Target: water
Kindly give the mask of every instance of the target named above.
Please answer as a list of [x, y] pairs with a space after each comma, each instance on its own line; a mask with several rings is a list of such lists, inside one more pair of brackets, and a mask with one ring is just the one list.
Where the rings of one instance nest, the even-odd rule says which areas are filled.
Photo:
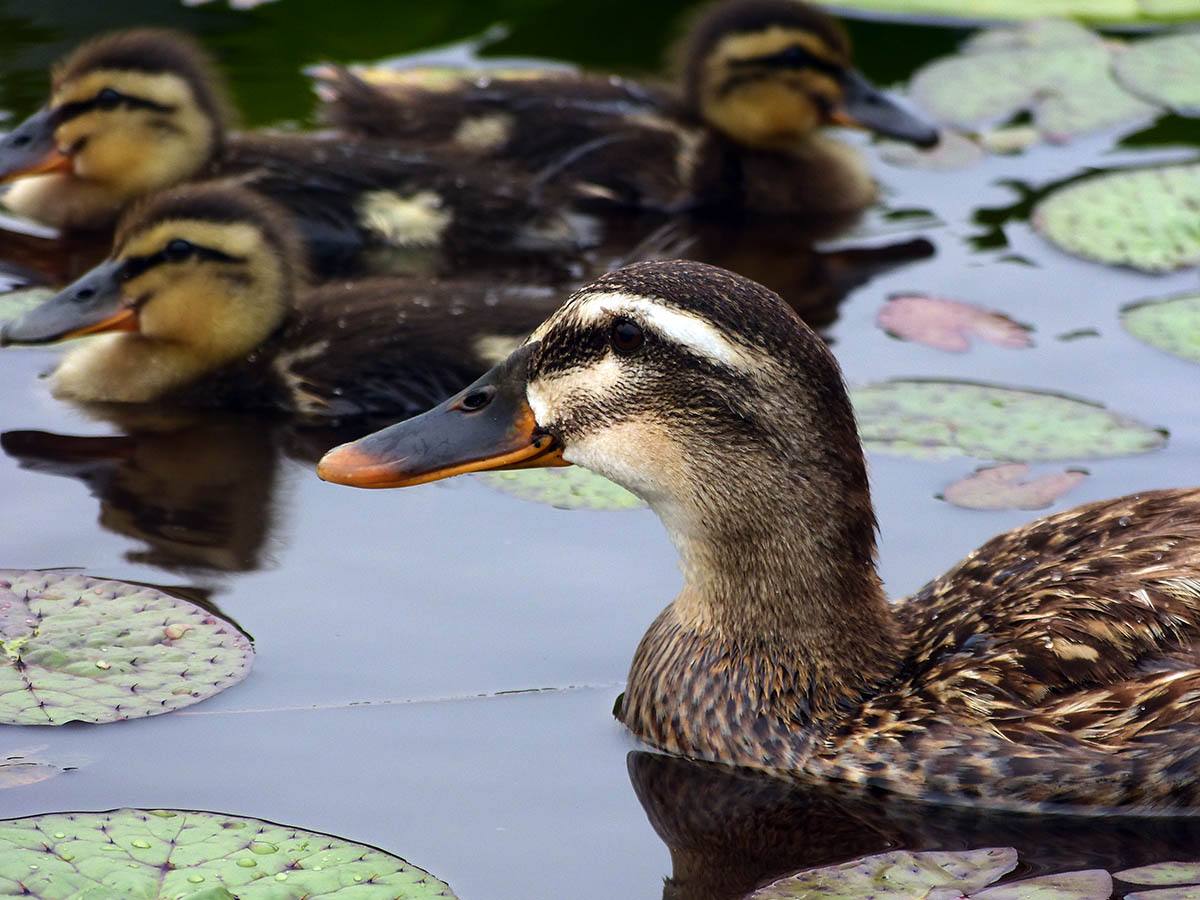
[[[77, 772], [0, 793], [2, 816], [132, 806], [214, 809], [331, 832], [394, 851], [446, 879], [462, 897], [482, 900], [654, 898], [673, 869], [680, 880], [669, 897], [726, 897], [776, 873], [888, 847], [1018, 846], [1027, 871], [1107, 867], [1200, 854], [1191, 826], [992, 819], [905, 804], [825, 798], [645, 754], [609, 714], [638, 638], [679, 586], [673, 551], [652, 513], [563, 512], [501, 495], [473, 477], [402, 492], [357, 492], [318, 482], [310, 462], [332, 438], [230, 417], [104, 420], [52, 400], [36, 375], [54, 365], [56, 350], [10, 350], [0, 357], [1, 566], [83, 566], [91, 573], [179, 587], [213, 605], [254, 637], [258, 656], [248, 681], [184, 712], [107, 727], [5, 728], [0, 750], [40, 747], [47, 758], [80, 762]], [[978, 210], [1007, 208], [1019, 198], [1003, 180], [1039, 187], [1087, 169], [1179, 156], [1179, 148], [1115, 149], [1112, 135], [1002, 158], [954, 175], [899, 170], [873, 158], [890, 209], [931, 209], [943, 224], [911, 231], [875, 229], [817, 255], [772, 231], [713, 239], [709, 251], [782, 289], [830, 337], [851, 383], [906, 376], [961, 378], [1074, 393], [1171, 430], [1165, 450], [1133, 458], [1083, 463], [1091, 475], [1059, 507], [1143, 489], [1196, 483], [1200, 465], [1200, 419], [1195, 414], [1195, 368], [1134, 341], [1120, 329], [1116, 313], [1128, 302], [1193, 289], [1195, 272], [1155, 277], [1078, 262], [1051, 249], [1020, 221], [1007, 227], [1008, 246], [977, 250]], [[286, 0], [243, 14], [215, 5], [189, 9], [147, 0], [92, 4], [0, 1], [0, 104], [22, 115], [41, 101], [44, 65], [85, 34], [113, 25], [152, 22], [194, 28], [226, 59], [250, 123], [305, 119], [309, 103], [298, 67], [325, 59], [367, 58], [445, 43], [505, 19], [513, 31], [496, 53], [554, 55], [590, 65], [636, 70], [654, 60], [679, 4], [466, 2], [414, 6]], [[878, 455], [871, 459], [883, 575], [891, 595], [910, 593], [993, 534], [1034, 518], [1028, 511], [984, 513], [955, 509], [934, 496], [979, 461], [919, 462]], [[911, 289], [967, 300], [1034, 324], [1035, 349], [1015, 351], [982, 346], [958, 356], [895, 341], [873, 326], [884, 298]], [[962, 32], [873, 23], [854, 27], [869, 72], [884, 81], [904, 78], [913, 65], [952, 46]], [[1081, 328], [1099, 336], [1061, 340]]]

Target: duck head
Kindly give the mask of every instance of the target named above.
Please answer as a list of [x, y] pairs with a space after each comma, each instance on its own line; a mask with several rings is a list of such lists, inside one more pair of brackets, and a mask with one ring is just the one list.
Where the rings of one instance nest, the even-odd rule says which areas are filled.
[[693, 112], [737, 143], [757, 149], [787, 150], [823, 126], [836, 125], [864, 128], [882, 135], [926, 147], [937, 144], [938, 130], [883, 94], [852, 66], [850, 41], [838, 23], [823, 12], [796, 0], [733, 0], [709, 7], [692, 26], [680, 49], [686, 102]]
[[55, 296], [0, 329], [0, 345], [50, 343], [87, 335], [117, 332], [117, 336], [98, 348], [89, 344], [70, 354], [55, 375], [56, 390], [75, 399], [106, 401], [146, 401], [176, 386], [184, 374], [193, 377], [245, 355], [265, 341], [285, 320], [296, 287], [303, 277], [303, 258], [298, 238], [281, 212], [253, 193], [240, 188], [208, 183], [160, 193], [133, 208], [119, 224], [111, 257]]
[[46, 106], [0, 140], [0, 181], [20, 181], [9, 192], [4, 202], [16, 211], [59, 227], [85, 228], [109, 225], [130, 201], [191, 178], [219, 151], [230, 116], [221, 81], [209, 57], [192, 38], [169, 30], [142, 29], [103, 36], [82, 45], [53, 70], [51, 95]]

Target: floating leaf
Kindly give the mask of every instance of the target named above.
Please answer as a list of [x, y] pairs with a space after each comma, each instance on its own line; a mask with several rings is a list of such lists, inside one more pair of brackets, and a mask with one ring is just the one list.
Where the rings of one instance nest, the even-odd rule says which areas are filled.
[[1177, 886], [1125, 894], [1125, 900], [1200, 900], [1200, 886]]
[[1200, 14], [1200, 0], [838, 0], [836, 7], [899, 15], [908, 18], [915, 15], [927, 15], [964, 20], [1035, 19], [1046, 17], [1076, 18], [1101, 23], [1129, 23], [1193, 18]]
[[26, 288], [0, 294], [0, 323], [15, 319], [27, 312], [41, 305], [56, 292], [46, 288]]
[[928, 380], [896, 380], [860, 387], [851, 392], [862, 439], [870, 449], [922, 458], [945, 458], [962, 455], [985, 459], [1029, 462], [1124, 456], [1154, 450], [1166, 444], [1166, 433], [1091, 402], [1055, 394], [965, 382]]
[[34, 784], [53, 778], [70, 768], [51, 762], [32, 753], [21, 753], [13, 752], [0, 759], [0, 790]]
[[0, 570], [0, 722], [30, 725], [56, 725], [74, 721], [99, 723], [156, 715], [199, 702], [239, 682], [247, 675], [254, 655], [250, 643], [236, 628], [192, 603], [146, 586], [92, 578], [67, 572], [27, 572]]
[[974, 336], [996, 346], [1012, 348], [1024, 348], [1032, 345], [1028, 326], [1016, 322], [1002, 314], [959, 301], [923, 295], [893, 295], [881, 309], [877, 317], [877, 325], [893, 336], [950, 352], [964, 352], [970, 348], [970, 337]]
[[971, 900], [1110, 900], [1113, 887], [1112, 878], [1105, 870], [1086, 870], [1073, 872], [1045, 875], [988, 888], [970, 895]]
[[981, 510], [1004, 510], [1011, 509], [1032, 510], [1046, 508], [1085, 479], [1088, 473], [1078, 470], [1049, 473], [1033, 479], [1027, 479], [1031, 467], [1020, 462], [981, 468], [948, 486], [942, 495], [945, 500], [959, 507]]
[[1128, 869], [1114, 873], [1116, 878], [1133, 884], [1154, 886], [1195, 884], [1200, 882], [1200, 862], [1179, 862], [1174, 861], [1152, 864]]
[[1141, 302], [1124, 308], [1121, 314], [1122, 324], [1131, 335], [1152, 346], [1184, 359], [1200, 363], [1200, 293], [1178, 297]]
[[0, 821], [0, 895], [41, 898], [114, 897], [264, 900], [309, 897], [415, 900], [454, 897], [447, 885], [402, 859], [374, 848], [335, 837], [254, 819], [206, 812], [122, 809], [103, 813], [53, 814]]
[[1017, 852], [1010, 848], [991, 848], [968, 851], [922, 852], [897, 851], [870, 856], [838, 865], [813, 869], [779, 880], [751, 895], [752, 900], [784, 900], [815, 897], [845, 899], [870, 897], [874, 900], [910, 900], [915, 897], [926, 897], [939, 888], [951, 888], [959, 893], [943, 896], [957, 896], [986, 886], [1011, 871], [1017, 865]]
[[634, 495], [604, 477], [577, 466], [563, 468], [553, 468], [490, 472], [480, 476], [491, 486], [501, 491], [523, 499], [546, 504], [561, 509], [623, 510], [643, 507], [645, 504]]
[[1200, 263], [1200, 163], [1120, 171], [1076, 182], [1053, 192], [1034, 209], [1032, 220], [1038, 231], [1067, 252], [1112, 265], [1124, 265], [1151, 272], [1165, 272]]
[[1147, 100], [1186, 115], [1200, 114], [1200, 33], [1194, 31], [1141, 41], [1131, 45], [1115, 59], [1114, 70], [1119, 81], [1129, 90]]
[[958, 54], [928, 63], [915, 74], [910, 85], [913, 98], [940, 121], [962, 129], [979, 130], [1006, 121], [1023, 112], [1029, 112], [1038, 131], [1047, 140], [1061, 142], [1082, 134], [1148, 119], [1159, 109], [1125, 90], [1111, 75], [1113, 48], [1095, 35], [1071, 23], [1035, 22], [982, 32]]

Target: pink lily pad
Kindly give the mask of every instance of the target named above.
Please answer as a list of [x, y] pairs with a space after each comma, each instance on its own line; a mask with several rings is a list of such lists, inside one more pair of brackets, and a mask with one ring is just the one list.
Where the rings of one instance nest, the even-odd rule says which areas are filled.
[[1049, 473], [1029, 479], [1030, 465], [1022, 463], [1011, 463], [981, 468], [948, 486], [941, 497], [946, 501], [963, 508], [982, 510], [1000, 510], [1013, 509], [1032, 510], [1046, 508], [1085, 479], [1088, 474], [1080, 469]]
[[1029, 326], [1017, 322], [1002, 314], [960, 301], [917, 294], [893, 295], [877, 314], [877, 325], [893, 337], [918, 343], [948, 352], [964, 352], [970, 349], [972, 337], [997, 346], [1011, 348], [1025, 348], [1032, 345]]

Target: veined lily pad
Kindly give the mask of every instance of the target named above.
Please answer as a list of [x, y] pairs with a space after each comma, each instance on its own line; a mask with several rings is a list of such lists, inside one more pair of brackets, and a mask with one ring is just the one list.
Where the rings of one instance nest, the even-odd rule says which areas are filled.
[[1200, 862], [1163, 862], [1124, 870], [1114, 873], [1116, 878], [1133, 884], [1155, 886], [1196, 884], [1200, 882]]
[[834, 6], [846, 9], [857, 9], [908, 16], [926, 15], [965, 20], [1011, 19], [1036, 19], [1046, 17], [1072, 18], [1107, 24], [1147, 22], [1192, 18], [1200, 14], [1200, 0], [837, 0]]
[[1143, 302], [1126, 307], [1121, 314], [1122, 324], [1131, 335], [1152, 346], [1184, 359], [1200, 363], [1200, 293], [1177, 297]]
[[996, 510], [1015, 509], [1032, 510], [1046, 508], [1086, 478], [1088, 473], [1078, 470], [1071, 470], [1049, 473], [1029, 480], [1030, 466], [1022, 463], [1009, 463], [980, 469], [948, 486], [943, 493], [943, 499], [959, 507], [981, 510]]
[[1185, 115], [1200, 115], [1200, 33], [1195, 31], [1140, 41], [1133, 44], [1115, 57], [1114, 68], [1119, 81], [1130, 91], [1149, 101], [1174, 110]]
[[198, 702], [239, 682], [247, 675], [254, 655], [249, 640], [233, 626], [193, 604], [149, 587], [87, 577], [72, 572], [0, 571], [0, 723], [52, 726], [74, 721], [101, 723], [161, 714]]
[[1112, 878], [1105, 870], [1085, 870], [1081, 871], [1044, 875], [984, 889], [970, 895], [970, 900], [1108, 900], [1112, 895]]
[[491, 486], [501, 491], [523, 499], [546, 504], [561, 509], [625, 510], [643, 507], [643, 502], [620, 486], [597, 474], [577, 466], [562, 468], [533, 469], [491, 472], [480, 476]]
[[981, 130], [1006, 121], [1022, 111], [1031, 113], [1036, 127], [1046, 140], [1061, 142], [1079, 135], [1149, 118], [1157, 113], [1158, 107], [1131, 94], [1116, 81], [1112, 73], [1113, 49], [1096, 35], [1069, 23], [1036, 22], [984, 32], [966, 45], [962, 53], [935, 61], [921, 68], [911, 80], [912, 97], [940, 121], [964, 129]]
[[416, 900], [454, 897], [446, 883], [390, 853], [335, 837], [248, 818], [206, 812], [122, 809], [108, 812], [55, 814], [0, 821], [0, 895], [21, 895], [48, 900], [62, 898], [204, 898], [208, 900], [285, 900], [304, 897]]
[[[834, 900], [870, 897], [874, 900], [910, 900], [915, 897], [958, 897], [992, 883], [1011, 871], [1017, 865], [1017, 852], [1010, 848], [992, 848], [970, 851], [922, 852], [897, 851], [871, 856], [838, 865], [809, 870], [780, 880], [750, 895], [753, 900], [784, 900], [819, 897]], [[940, 888], [946, 891], [935, 894]]]
[[1041, 234], [1067, 252], [1107, 264], [1128, 266], [1150, 272], [1165, 272], [1200, 263], [1200, 163], [1114, 172], [1077, 182], [1053, 192], [1034, 209], [1032, 222]]
[[1200, 900], [1200, 885], [1176, 886], [1129, 893], [1125, 895], [1125, 900]]
[[851, 393], [862, 438], [869, 449], [922, 458], [947, 458], [957, 456], [1030, 462], [1126, 456], [1154, 450], [1166, 444], [1166, 433], [1125, 416], [1110, 412], [1100, 405], [1062, 395], [966, 382], [927, 380], [895, 380], [856, 388]]

